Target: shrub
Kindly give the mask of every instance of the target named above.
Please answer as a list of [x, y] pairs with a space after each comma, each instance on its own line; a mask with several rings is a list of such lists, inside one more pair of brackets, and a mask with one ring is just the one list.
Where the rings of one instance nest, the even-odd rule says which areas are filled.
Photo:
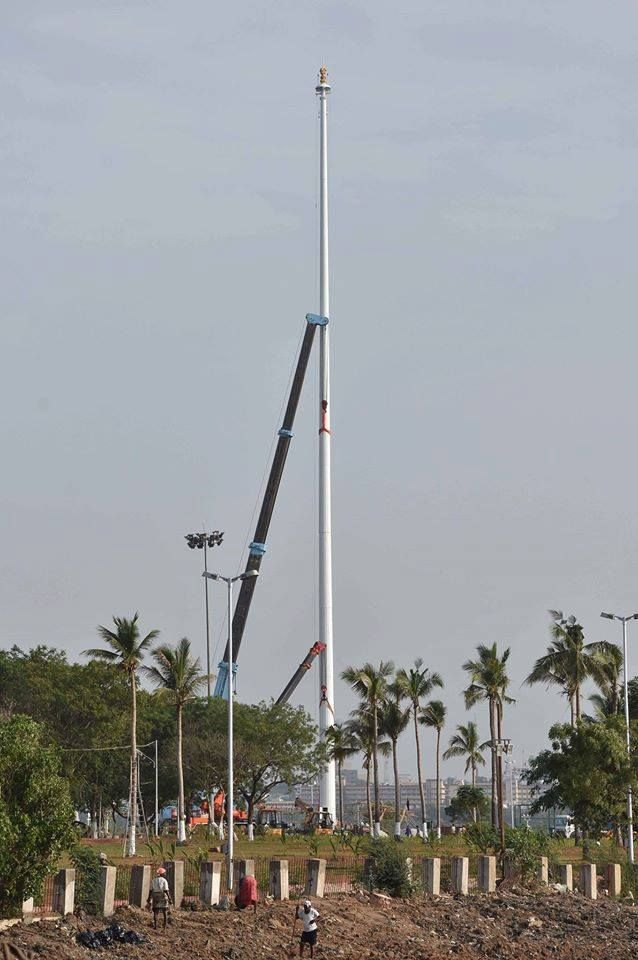
[[499, 839], [498, 834], [494, 827], [487, 821], [471, 822], [465, 827], [465, 838], [468, 845], [473, 851], [486, 855], [492, 854], [499, 846]]
[[395, 841], [389, 839], [375, 842], [371, 847], [370, 854], [372, 861], [369, 879], [371, 885], [395, 897], [410, 897], [415, 889], [412, 879], [411, 868], [407, 855]]
[[544, 833], [535, 831], [524, 825], [519, 827], [508, 829], [506, 833], [506, 842], [507, 854], [520, 869], [522, 882], [527, 882], [535, 878], [539, 857], [547, 855], [550, 847], [549, 837]]
[[78, 845], [71, 850], [71, 860], [76, 870], [75, 897], [76, 907], [80, 907], [90, 914], [98, 913], [99, 895], [100, 871], [101, 863], [98, 854], [90, 848], [84, 847]]
[[39, 893], [44, 879], [53, 869], [60, 855], [75, 839], [73, 825], [74, 813], [70, 798], [68, 781], [59, 775], [59, 760], [56, 751], [43, 743], [42, 727], [29, 717], [17, 715], [0, 720], [0, 916], [19, 913], [23, 901]]

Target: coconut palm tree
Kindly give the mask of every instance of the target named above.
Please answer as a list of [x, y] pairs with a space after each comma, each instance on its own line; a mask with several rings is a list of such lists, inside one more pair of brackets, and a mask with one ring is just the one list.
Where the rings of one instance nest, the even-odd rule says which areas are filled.
[[326, 730], [325, 737], [328, 749], [328, 757], [336, 762], [337, 768], [339, 804], [339, 817], [340, 831], [344, 832], [344, 812], [342, 767], [345, 760], [360, 750], [360, 743], [352, 728], [347, 724], [335, 723]]
[[463, 666], [464, 671], [469, 674], [471, 682], [464, 694], [466, 708], [470, 709], [477, 703], [481, 701], [487, 702], [489, 711], [490, 740], [491, 748], [492, 808], [492, 826], [499, 826], [502, 836], [504, 831], [503, 808], [502, 759], [497, 756], [497, 743], [502, 737], [503, 705], [516, 702], [505, 693], [509, 683], [507, 672], [507, 663], [510, 653], [509, 647], [499, 656], [496, 642], [489, 647], [482, 644], [477, 646], [477, 659], [467, 661]]
[[366, 663], [360, 668], [348, 667], [342, 673], [342, 677], [361, 698], [364, 703], [369, 707], [372, 717], [373, 731], [372, 750], [374, 796], [374, 837], [379, 839], [381, 828], [381, 812], [379, 792], [378, 759], [378, 744], [379, 734], [378, 715], [379, 707], [386, 694], [388, 683], [388, 678], [394, 673], [394, 664], [390, 661], [381, 661], [377, 669], [370, 663]]
[[[372, 835], [373, 815], [373, 809], [371, 793], [371, 780], [374, 732], [374, 724], [371, 712], [365, 705], [361, 705], [351, 712], [351, 718], [347, 723], [349, 729], [356, 739], [358, 746], [358, 751], [363, 754], [362, 766], [366, 772], [366, 794], [368, 823]], [[391, 754], [391, 745], [387, 740], [377, 738], [377, 752], [379, 756], [385, 757]]]
[[[448, 749], [443, 754], [444, 761], [455, 757], [466, 757], [464, 774], [471, 770], [472, 787], [476, 789], [476, 782], [477, 766], [486, 764], [483, 752], [486, 745], [480, 742], [477, 724], [472, 721], [468, 721], [467, 725], [457, 725], [457, 733], [450, 738]], [[473, 813], [473, 820], [477, 820], [477, 812], [475, 807]]]
[[569, 700], [572, 726], [579, 722], [582, 716], [581, 697], [582, 684], [590, 678], [602, 688], [606, 681], [604, 665], [607, 658], [612, 657], [611, 649], [614, 645], [604, 641], [585, 644], [583, 626], [578, 623], [573, 615], [565, 618], [561, 611], [550, 610], [552, 640], [545, 654], [537, 660], [532, 671], [525, 680], [526, 685], [544, 682], [547, 686], [559, 685]]
[[129, 830], [127, 852], [127, 856], [136, 856], [137, 788], [137, 737], [136, 733], [137, 713], [136, 693], [137, 689], [137, 671], [145, 653], [159, 634], [159, 630], [151, 630], [145, 637], [141, 639], [138, 624], [139, 615], [136, 611], [134, 618], [114, 617], [115, 631], [103, 626], [98, 626], [98, 633], [108, 648], [93, 648], [83, 651], [83, 655], [115, 665], [126, 673], [129, 680], [131, 691], [131, 734], [129, 809]]
[[589, 697], [590, 702], [594, 705], [597, 717], [602, 719], [619, 713], [621, 704], [623, 656], [621, 649], [614, 644], [610, 644], [610, 649], [604, 654], [600, 654], [603, 674], [598, 680], [599, 692]]
[[[395, 839], [400, 839], [401, 833], [400, 794], [400, 784], [397, 749], [398, 740], [409, 724], [411, 711], [411, 707], [403, 708], [398, 696], [392, 695], [388, 698], [383, 700], [380, 709], [379, 733], [388, 737], [392, 747], [395, 802], [395, 816], [394, 831]], [[393, 685], [392, 694], [399, 693]]]
[[467, 725], [457, 725], [457, 733], [450, 738], [448, 748], [443, 755], [444, 760], [456, 757], [466, 757], [465, 772], [471, 771], [472, 787], [476, 787], [477, 766], [485, 764], [485, 759], [483, 754], [484, 744], [481, 744], [477, 725], [474, 721], [468, 721]]
[[207, 680], [207, 676], [201, 673], [200, 660], [192, 658], [190, 641], [184, 636], [175, 647], [165, 644], [154, 649], [152, 655], [155, 662], [154, 666], [145, 666], [141, 668], [146, 677], [156, 685], [159, 694], [170, 698], [176, 709], [177, 742], [178, 802], [178, 820], [177, 843], [186, 843], [186, 823], [183, 766], [183, 712], [185, 704], [196, 697], [198, 691]]
[[417, 771], [421, 809], [421, 817], [424, 843], [427, 837], [426, 811], [423, 781], [420, 736], [418, 721], [418, 715], [422, 700], [430, 695], [434, 687], [443, 687], [443, 681], [439, 674], [423, 667], [423, 660], [419, 658], [414, 661], [414, 667], [408, 670], [400, 669], [397, 673], [395, 683], [401, 689], [403, 696], [411, 702], [416, 749]]
[[442, 701], [438, 700], [431, 700], [421, 711], [419, 715], [419, 723], [436, 730], [436, 822], [437, 838], [441, 839], [441, 800], [440, 777], [440, 743], [441, 733], [444, 726], [447, 712], [446, 708]]

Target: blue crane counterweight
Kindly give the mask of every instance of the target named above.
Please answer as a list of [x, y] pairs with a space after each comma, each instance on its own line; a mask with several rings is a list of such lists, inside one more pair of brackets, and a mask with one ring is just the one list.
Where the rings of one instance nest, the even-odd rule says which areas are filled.
[[[278, 433], [278, 439], [253, 539], [250, 545], [245, 571], [259, 571], [266, 548], [266, 540], [292, 436], [292, 430], [317, 326], [325, 326], [328, 322], [326, 317], [310, 313], [305, 316], [307, 321], [287, 404], [281, 427]], [[258, 578], [254, 576], [242, 580], [233, 616], [232, 627], [233, 648], [232, 652], [233, 670], [235, 675], [237, 659], [256, 583]], [[214, 693], [218, 697], [228, 698], [228, 644], [220, 663]]]

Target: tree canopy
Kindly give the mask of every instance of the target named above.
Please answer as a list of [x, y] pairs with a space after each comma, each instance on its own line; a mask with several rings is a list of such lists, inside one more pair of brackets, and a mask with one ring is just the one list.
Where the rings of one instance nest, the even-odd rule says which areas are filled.
[[581, 722], [575, 727], [565, 724], [554, 725], [549, 732], [551, 747], [530, 760], [526, 778], [538, 794], [531, 807], [532, 813], [553, 808], [571, 809], [580, 828], [591, 837], [596, 837], [610, 822], [621, 823], [625, 822], [627, 786], [630, 782], [636, 790], [637, 776], [635, 756], [629, 761], [626, 749], [624, 720], [620, 717], [612, 716], [595, 723]]
[[31, 718], [21, 715], [0, 719], [0, 915], [14, 915], [25, 899], [38, 894], [45, 876], [55, 867], [58, 858], [74, 839], [73, 812], [68, 783], [60, 774], [60, 761], [56, 749], [46, 744], [43, 728]]

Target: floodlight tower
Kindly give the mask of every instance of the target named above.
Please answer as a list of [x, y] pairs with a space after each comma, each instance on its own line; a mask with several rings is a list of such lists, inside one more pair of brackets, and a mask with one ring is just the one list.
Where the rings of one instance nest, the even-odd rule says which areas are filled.
[[[207, 564], [207, 547], [210, 548], [221, 545], [224, 536], [223, 532], [215, 531], [209, 533], [203, 532], [184, 535], [190, 549], [203, 549], [204, 555], [204, 573], [208, 571]], [[205, 579], [205, 618], [206, 640], [207, 674], [207, 696], [209, 704], [211, 699], [211, 661], [210, 638], [209, 613], [208, 579]]]
[[[325, 736], [326, 730], [335, 722], [334, 705], [333, 648], [332, 570], [331, 524], [331, 463], [329, 323], [320, 326], [320, 342], [319, 481], [318, 487], [319, 509], [319, 641], [323, 646], [319, 659], [320, 704], [319, 717], [320, 736]], [[319, 314], [329, 320], [328, 180], [327, 131], [327, 99], [331, 89], [327, 81], [327, 67], [321, 66], [319, 73], [319, 82], [315, 89], [320, 105], [320, 195], [319, 199], [320, 217], [320, 273]], [[323, 771], [320, 781], [320, 807], [327, 810], [334, 820], [336, 813], [335, 762], [331, 761]]]

